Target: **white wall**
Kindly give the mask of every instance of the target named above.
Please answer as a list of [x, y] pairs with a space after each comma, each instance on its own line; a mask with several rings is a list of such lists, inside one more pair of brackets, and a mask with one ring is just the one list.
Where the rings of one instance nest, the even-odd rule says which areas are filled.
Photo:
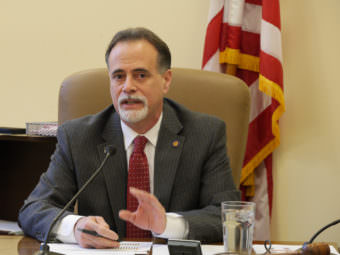
[[[120, 29], [132, 26], [146, 26], [153, 30], [168, 42], [173, 54], [173, 66], [200, 68], [201, 63], [209, 0], [134, 0], [124, 1], [102, 0], [96, 1], [84, 0], [60, 1], [42, 0], [0, 0], [0, 126], [24, 127], [26, 122], [57, 120], [57, 96], [60, 83], [69, 74], [82, 69], [105, 66], [104, 57], [105, 49], [113, 34]], [[281, 120], [281, 145], [274, 155], [274, 203], [272, 223], [272, 240], [308, 240], [317, 229], [335, 219], [340, 217], [339, 189], [340, 171], [340, 141], [338, 131], [340, 127], [339, 104], [340, 84], [339, 71], [340, 51], [339, 46], [340, 0], [281, 0], [281, 8], [283, 35], [284, 80], [287, 110]], [[322, 235], [319, 240], [340, 241], [340, 225]]]
[[[281, 0], [281, 8], [283, 36], [284, 79], [287, 110], [280, 122], [281, 130], [281, 145], [274, 155], [274, 208], [272, 222], [272, 238], [278, 240], [308, 240], [318, 229], [336, 219], [340, 218], [339, 188], [340, 174], [340, 105], [339, 101], [340, 89], [339, 63], [340, 57], [340, 1], [336, 0], [319, 1], [315, 0]], [[328, 240], [340, 243], [340, 224], [323, 233], [318, 240]]]
[[202, 0], [147, 0], [143, 1], [137, 0], [122, 1], [104, 0], [95, 1], [85, 0], [61, 0], [57, 1], [45, 0], [18, 1], [0, 0], [0, 71], [0, 126], [8, 126], [25, 127], [25, 122], [38, 121], [48, 121], [57, 119], [57, 98], [59, 86], [64, 77], [76, 71], [89, 68], [105, 66], [104, 55], [107, 46], [115, 32], [127, 27], [144, 26], [149, 28], [155, 32], [168, 43], [173, 53], [173, 66], [200, 68], [203, 49], [203, 42], [209, 2]]

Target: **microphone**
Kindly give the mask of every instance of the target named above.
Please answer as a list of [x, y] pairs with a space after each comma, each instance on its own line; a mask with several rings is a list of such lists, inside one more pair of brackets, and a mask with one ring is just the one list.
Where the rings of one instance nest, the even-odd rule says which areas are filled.
[[37, 255], [63, 255], [63, 254], [52, 252], [49, 251], [49, 247], [47, 243], [48, 243], [49, 237], [52, 229], [56, 223], [60, 218], [62, 215], [87, 187], [97, 176], [100, 173], [108, 158], [116, 152], [116, 150], [113, 146], [109, 145], [104, 147], [105, 158], [97, 169], [72, 198], [56, 216], [53, 220], [50, 226], [44, 242], [42, 245], [41, 243], [40, 250], [34, 254]]

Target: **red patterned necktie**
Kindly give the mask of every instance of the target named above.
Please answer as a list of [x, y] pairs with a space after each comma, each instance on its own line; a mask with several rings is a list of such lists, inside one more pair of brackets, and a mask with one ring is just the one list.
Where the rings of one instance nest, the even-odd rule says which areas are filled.
[[[144, 152], [144, 149], [147, 142], [147, 138], [143, 136], [137, 136], [134, 140], [134, 148], [129, 161], [128, 179], [127, 188], [127, 210], [134, 212], [138, 206], [138, 202], [136, 198], [131, 195], [129, 191], [130, 187], [133, 187], [150, 192], [149, 168], [147, 158]], [[131, 238], [146, 238], [151, 237], [151, 232], [139, 228], [128, 222], [126, 222], [126, 237]]]

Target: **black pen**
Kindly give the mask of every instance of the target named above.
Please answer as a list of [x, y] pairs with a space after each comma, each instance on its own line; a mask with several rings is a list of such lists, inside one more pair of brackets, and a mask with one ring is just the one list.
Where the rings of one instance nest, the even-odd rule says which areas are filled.
[[91, 235], [96, 237], [100, 237], [105, 238], [105, 237], [99, 234], [95, 231], [81, 228], [77, 228], [78, 231]]

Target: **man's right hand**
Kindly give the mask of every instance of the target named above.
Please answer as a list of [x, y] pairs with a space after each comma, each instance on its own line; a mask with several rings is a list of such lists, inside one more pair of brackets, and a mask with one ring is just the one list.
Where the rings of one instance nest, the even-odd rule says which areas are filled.
[[[108, 248], [119, 247], [118, 236], [114, 231], [110, 230], [109, 226], [102, 217], [98, 216], [90, 216], [86, 217], [83, 217], [77, 221], [74, 228], [74, 232], [75, 238], [79, 245], [85, 248]], [[83, 229], [91, 231], [95, 231], [98, 234], [102, 236], [102, 237], [93, 236], [93, 235], [85, 233], [77, 229]]]

